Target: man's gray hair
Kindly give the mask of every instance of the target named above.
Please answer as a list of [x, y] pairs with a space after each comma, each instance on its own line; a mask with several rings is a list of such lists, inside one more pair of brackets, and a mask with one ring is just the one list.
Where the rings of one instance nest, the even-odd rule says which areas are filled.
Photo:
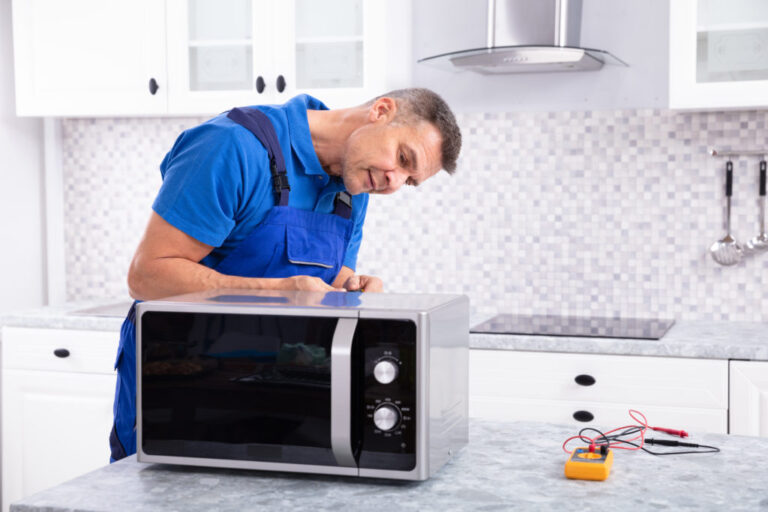
[[389, 97], [395, 99], [398, 107], [398, 112], [395, 119], [411, 121], [416, 120], [429, 122], [437, 128], [441, 136], [441, 166], [450, 174], [454, 173], [462, 142], [462, 136], [454, 115], [447, 103], [437, 93], [425, 88], [408, 88], [391, 91], [378, 97], [368, 103], [371, 104], [381, 97]]

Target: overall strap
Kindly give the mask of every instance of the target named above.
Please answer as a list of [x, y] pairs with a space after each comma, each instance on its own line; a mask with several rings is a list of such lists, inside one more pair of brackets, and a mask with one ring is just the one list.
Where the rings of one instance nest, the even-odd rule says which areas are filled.
[[270, 172], [272, 176], [273, 190], [277, 197], [278, 206], [288, 206], [290, 187], [287, 175], [284, 157], [273, 126], [267, 115], [257, 109], [246, 109], [234, 108], [226, 115], [229, 119], [249, 130], [262, 144], [267, 150], [270, 160]]
[[347, 191], [342, 191], [337, 193], [334, 199], [334, 209], [333, 213], [345, 219], [351, 219], [352, 207], [351, 195]]

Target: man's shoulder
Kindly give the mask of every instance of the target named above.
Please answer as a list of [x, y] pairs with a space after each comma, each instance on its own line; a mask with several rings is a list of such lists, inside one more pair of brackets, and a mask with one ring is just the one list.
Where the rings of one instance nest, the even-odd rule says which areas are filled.
[[267, 153], [262, 144], [244, 127], [227, 118], [226, 113], [223, 113], [198, 125], [184, 131], [180, 142], [187, 145], [198, 145], [208, 151], [216, 151], [221, 153], [249, 155]]

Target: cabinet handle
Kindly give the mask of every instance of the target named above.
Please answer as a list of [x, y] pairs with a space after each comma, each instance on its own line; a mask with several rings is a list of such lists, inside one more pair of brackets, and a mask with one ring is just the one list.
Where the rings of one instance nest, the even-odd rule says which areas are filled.
[[157, 81], [153, 78], [152, 77], [149, 81], [149, 90], [152, 95], [155, 95], [157, 91], [159, 88]]
[[283, 75], [279, 75], [277, 78], [276, 82], [276, 86], [279, 93], [281, 93], [285, 90], [286, 84], [286, 83], [285, 79]]
[[591, 386], [596, 383], [596, 379], [590, 375], [585, 374], [581, 374], [576, 376], [574, 380], [578, 384], [584, 386]]
[[258, 76], [256, 80], [255, 85], [257, 91], [260, 95], [264, 90], [266, 85], [265, 81], [262, 76]]
[[69, 356], [71, 354], [70, 353], [67, 349], [63, 348], [58, 348], [60, 349], [55, 349], [53, 353], [57, 357], [61, 358], [65, 358]]
[[583, 422], [589, 422], [593, 420], [594, 419], [594, 415], [588, 411], [585, 411], [581, 410], [583, 411], [578, 411], [574, 412], [573, 417], [576, 421]]

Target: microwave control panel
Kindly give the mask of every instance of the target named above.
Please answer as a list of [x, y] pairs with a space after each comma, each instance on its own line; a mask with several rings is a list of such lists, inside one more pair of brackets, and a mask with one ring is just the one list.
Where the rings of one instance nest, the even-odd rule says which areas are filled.
[[416, 325], [410, 320], [361, 319], [357, 326], [355, 343], [360, 342], [359, 348], [364, 360], [361, 373], [358, 377], [362, 382], [361, 446], [358, 464], [362, 468], [397, 470], [410, 470], [415, 467], [416, 441]]

